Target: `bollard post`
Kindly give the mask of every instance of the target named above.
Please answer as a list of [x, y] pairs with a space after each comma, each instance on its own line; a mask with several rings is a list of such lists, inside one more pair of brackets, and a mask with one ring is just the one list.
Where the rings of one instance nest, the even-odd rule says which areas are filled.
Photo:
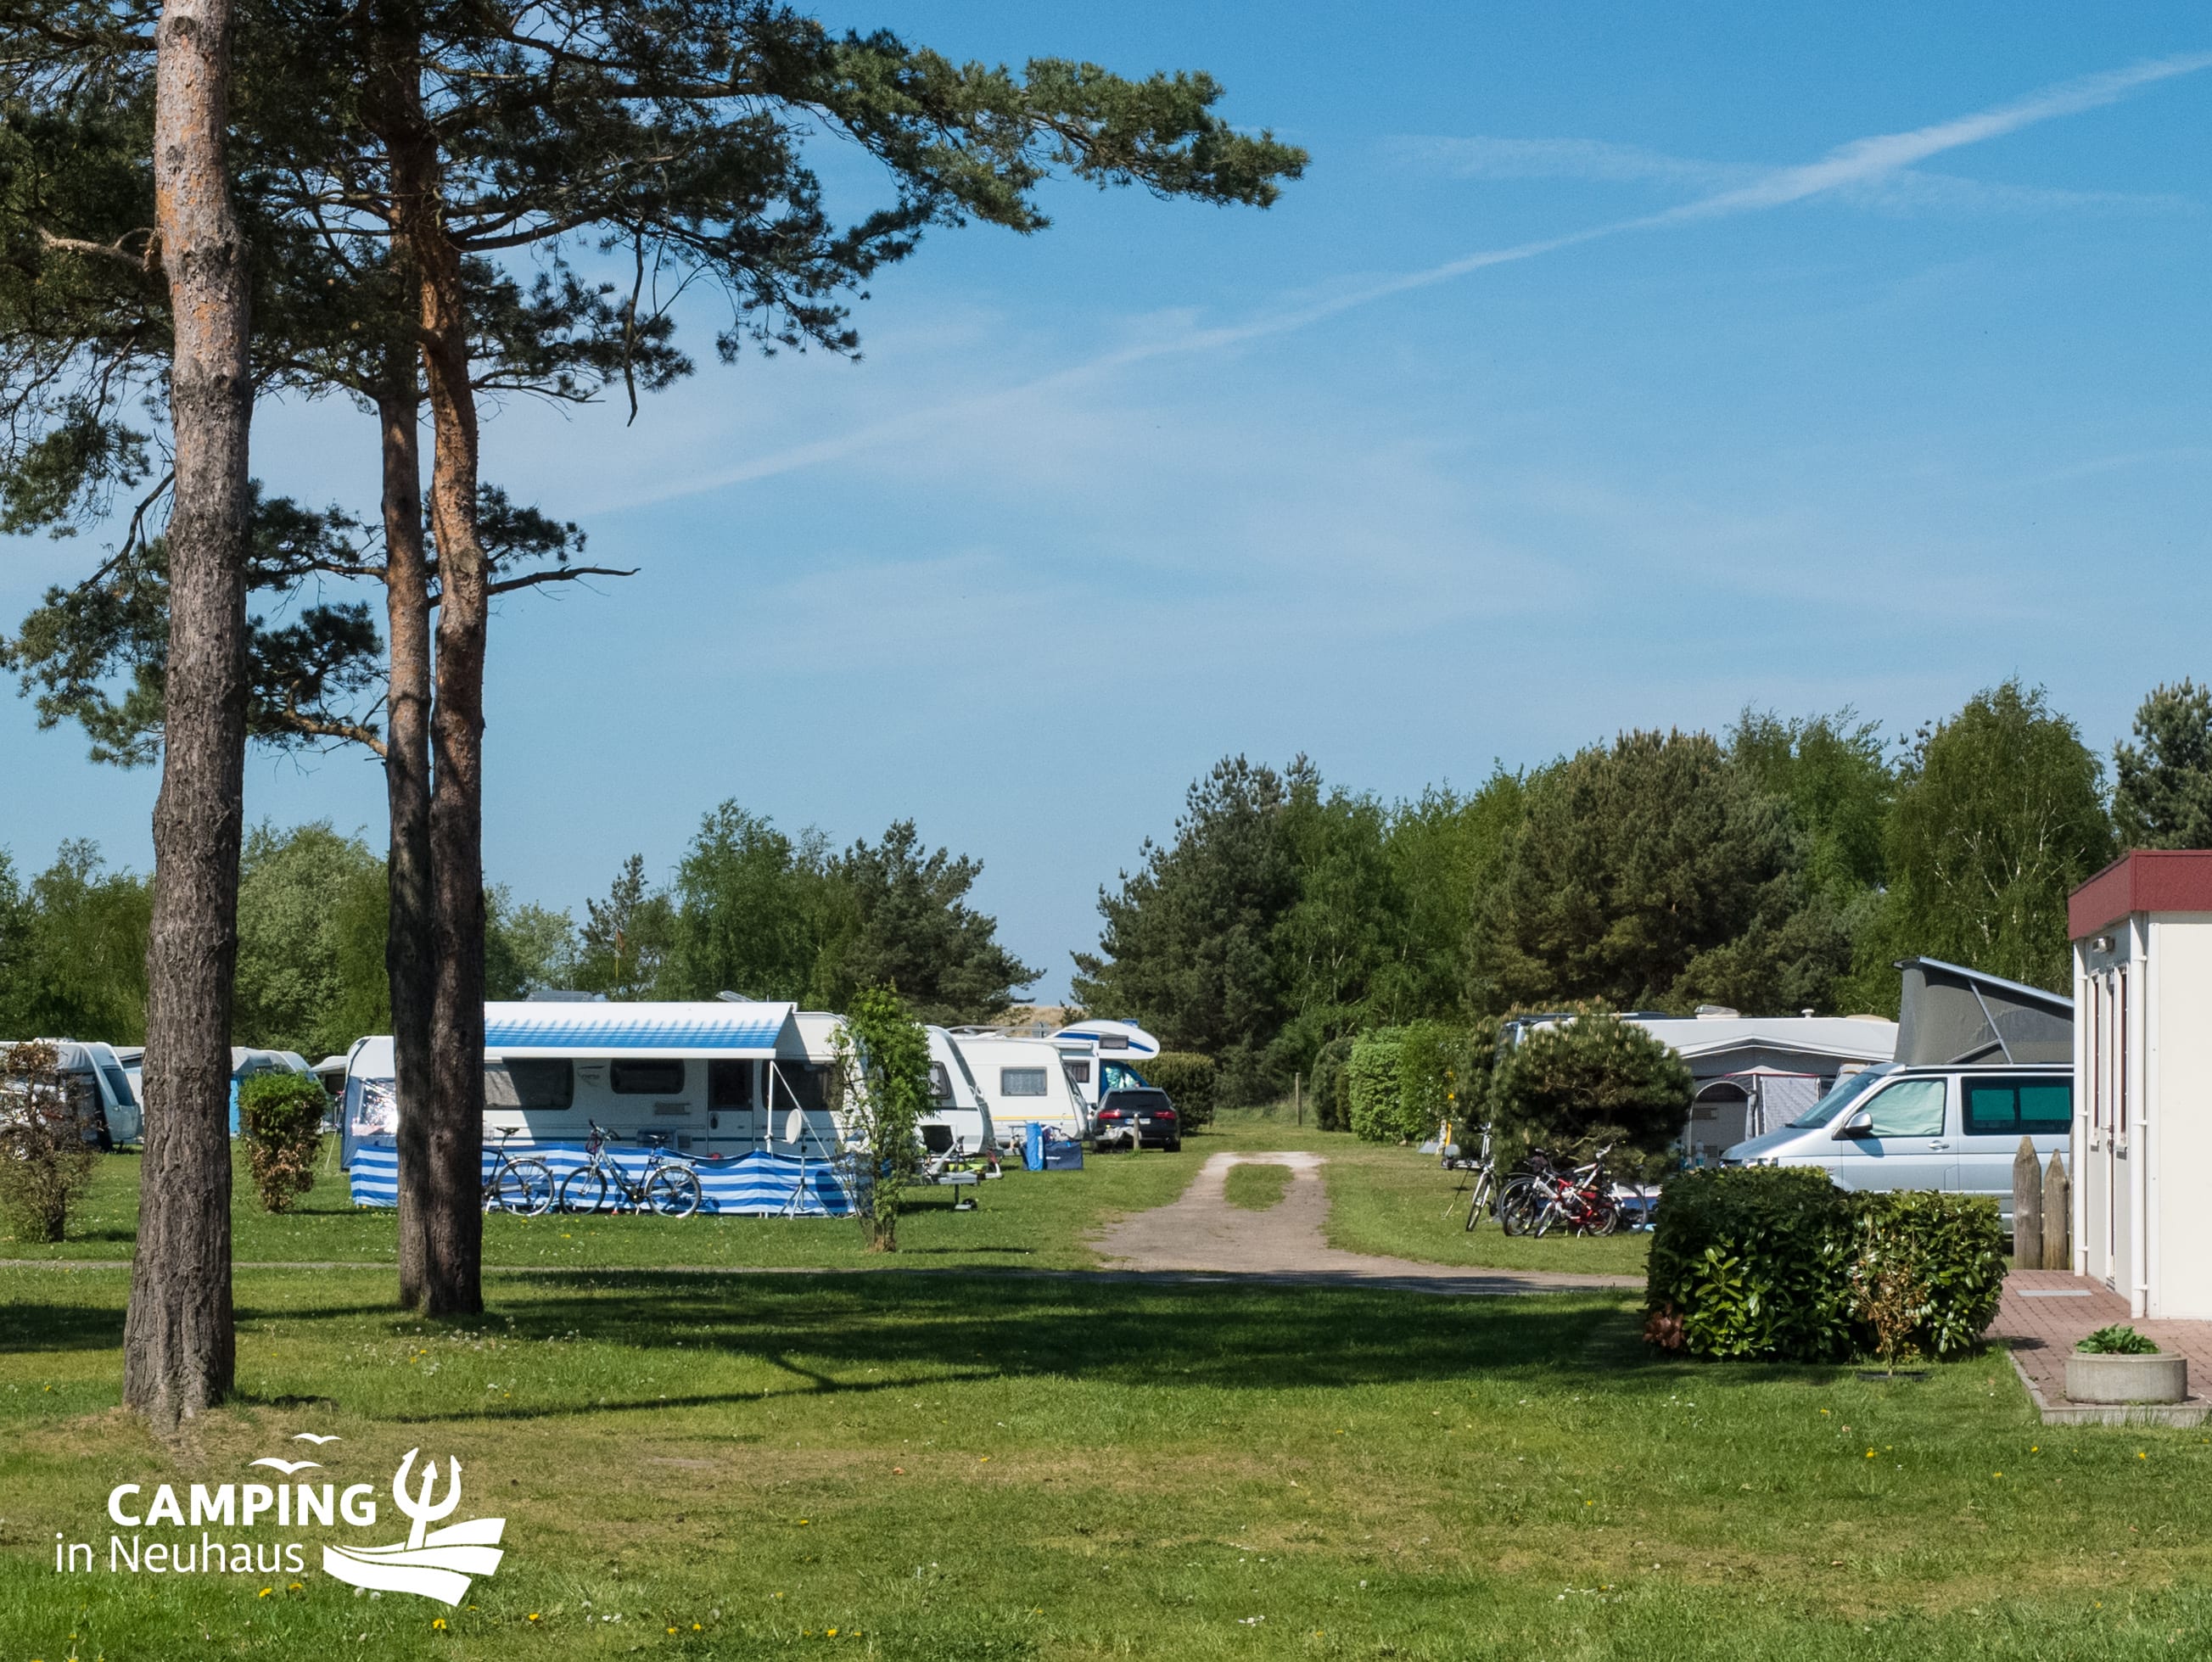
[[2070, 1180], [2059, 1152], [2054, 1151], [2044, 1177], [2042, 1198], [2042, 1268], [2051, 1270], [2071, 1270], [2072, 1265], [2070, 1231]]
[[2041, 1268], [2045, 1255], [2044, 1245], [2043, 1172], [2031, 1137], [2022, 1136], [2012, 1167], [2014, 1268], [2025, 1270]]

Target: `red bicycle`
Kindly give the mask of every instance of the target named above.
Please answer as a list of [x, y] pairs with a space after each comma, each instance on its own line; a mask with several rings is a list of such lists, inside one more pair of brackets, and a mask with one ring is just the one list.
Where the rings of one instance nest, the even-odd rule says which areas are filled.
[[1610, 1235], [1620, 1227], [1620, 1210], [1603, 1162], [1614, 1145], [1609, 1143], [1600, 1149], [1591, 1162], [1566, 1173], [1559, 1172], [1541, 1150], [1533, 1151], [1522, 1170], [1509, 1180], [1499, 1198], [1497, 1210], [1501, 1226], [1508, 1234], [1540, 1236], [1562, 1225], [1578, 1236]]

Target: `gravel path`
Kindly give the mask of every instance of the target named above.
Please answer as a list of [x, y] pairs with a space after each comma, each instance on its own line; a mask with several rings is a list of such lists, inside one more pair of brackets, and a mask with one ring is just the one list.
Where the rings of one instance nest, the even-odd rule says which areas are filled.
[[[1103, 1230], [1092, 1241], [1103, 1259], [1116, 1268], [1143, 1272], [1196, 1272], [1317, 1283], [1363, 1283], [1433, 1293], [1511, 1294], [1576, 1289], [1643, 1287], [1639, 1277], [1556, 1272], [1471, 1270], [1352, 1253], [1328, 1246], [1323, 1232], [1330, 1203], [1320, 1173], [1325, 1157], [1308, 1152], [1225, 1152], [1210, 1156], [1182, 1195], [1171, 1204], [1125, 1217]], [[1291, 1167], [1294, 1175], [1280, 1204], [1261, 1212], [1231, 1205], [1224, 1193], [1229, 1169], [1246, 1162]]]

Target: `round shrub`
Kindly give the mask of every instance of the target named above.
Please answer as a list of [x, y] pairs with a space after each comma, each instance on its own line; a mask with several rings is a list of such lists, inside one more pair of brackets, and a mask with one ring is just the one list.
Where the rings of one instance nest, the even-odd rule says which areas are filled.
[[276, 1214], [288, 1211], [299, 1195], [313, 1187], [313, 1168], [331, 1099], [313, 1076], [273, 1071], [251, 1076], [240, 1083], [239, 1094], [240, 1127], [247, 1143], [249, 1174], [264, 1210]]
[[1613, 1142], [1622, 1147], [1613, 1168], [1624, 1172], [1635, 1167], [1632, 1153], [1656, 1157], [1680, 1132], [1692, 1094], [1690, 1071], [1671, 1047], [1641, 1027], [1608, 1011], [1592, 1010], [1526, 1033], [1499, 1058], [1489, 1081], [1488, 1102], [1500, 1144], [1508, 1149]]
[[1180, 1125], [1186, 1131], [1212, 1124], [1215, 1116], [1218, 1070], [1212, 1058], [1194, 1052], [1164, 1051], [1143, 1064], [1140, 1071], [1146, 1081], [1169, 1095], [1177, 1113]]

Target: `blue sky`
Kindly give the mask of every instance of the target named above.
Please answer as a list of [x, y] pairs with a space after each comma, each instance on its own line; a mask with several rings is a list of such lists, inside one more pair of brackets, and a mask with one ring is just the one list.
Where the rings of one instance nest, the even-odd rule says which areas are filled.
[[[1187, 783], [1222, 754], [1313, 755], [1327, 778], [1393, 796], [1542, 760], [1631, 725], [1722, 725], [1747, 703], [1796, 713], [1848, 705], [1904, 731], [2014, 672], [2043, 684], [2107, 749], [2153, 682], [2212, 670], [2207, 650], [2212, 242], [2212, 27], [2193, 7], [1024, 5], [893, 3], [823, 12], [834, 24], [887, 25], [957, 57], [1079, 56], [1127, 71], [1203, 66], [1228, 86], [1227, 115], [1310, 148], [1310, 174], [1265, 215], [1060, 186], [1047, 234], [945, 233], [872, 286], [860, 363], [799, 355], [708, 368], [624, 428], [617, 411], [506, 408], [487, 426], [487, 477], [587, 529], [595, 561], [643, 567], [635, 579], [508, 603], [495, 620], [487, 756], [489, 874], [522, 897], [578, 909], [633, 850], [665, 874], [702, 811], [725, 798], [844, 842], [901, 817], [987, 863], [979, 895], [1052, 993], [1096, 932], [1095, 892], [1172, 823]], [[38, 733], [26, 703], [0, 703], [0, 844], [34, 870], [70, 834], [143, 868], [155, 776], [93, 767], [74, 731]], [[331, 405], [263, 409], [255, 469], [276, 490], [374, 508], [374, 432], [365, 416]], [[380, 775], [343, 755], [250, 763], [250, 816], [333, 821], [381, 842]], [[85, 540], [0, 551], [0, 615], [10, 622], [97, 551]]]

